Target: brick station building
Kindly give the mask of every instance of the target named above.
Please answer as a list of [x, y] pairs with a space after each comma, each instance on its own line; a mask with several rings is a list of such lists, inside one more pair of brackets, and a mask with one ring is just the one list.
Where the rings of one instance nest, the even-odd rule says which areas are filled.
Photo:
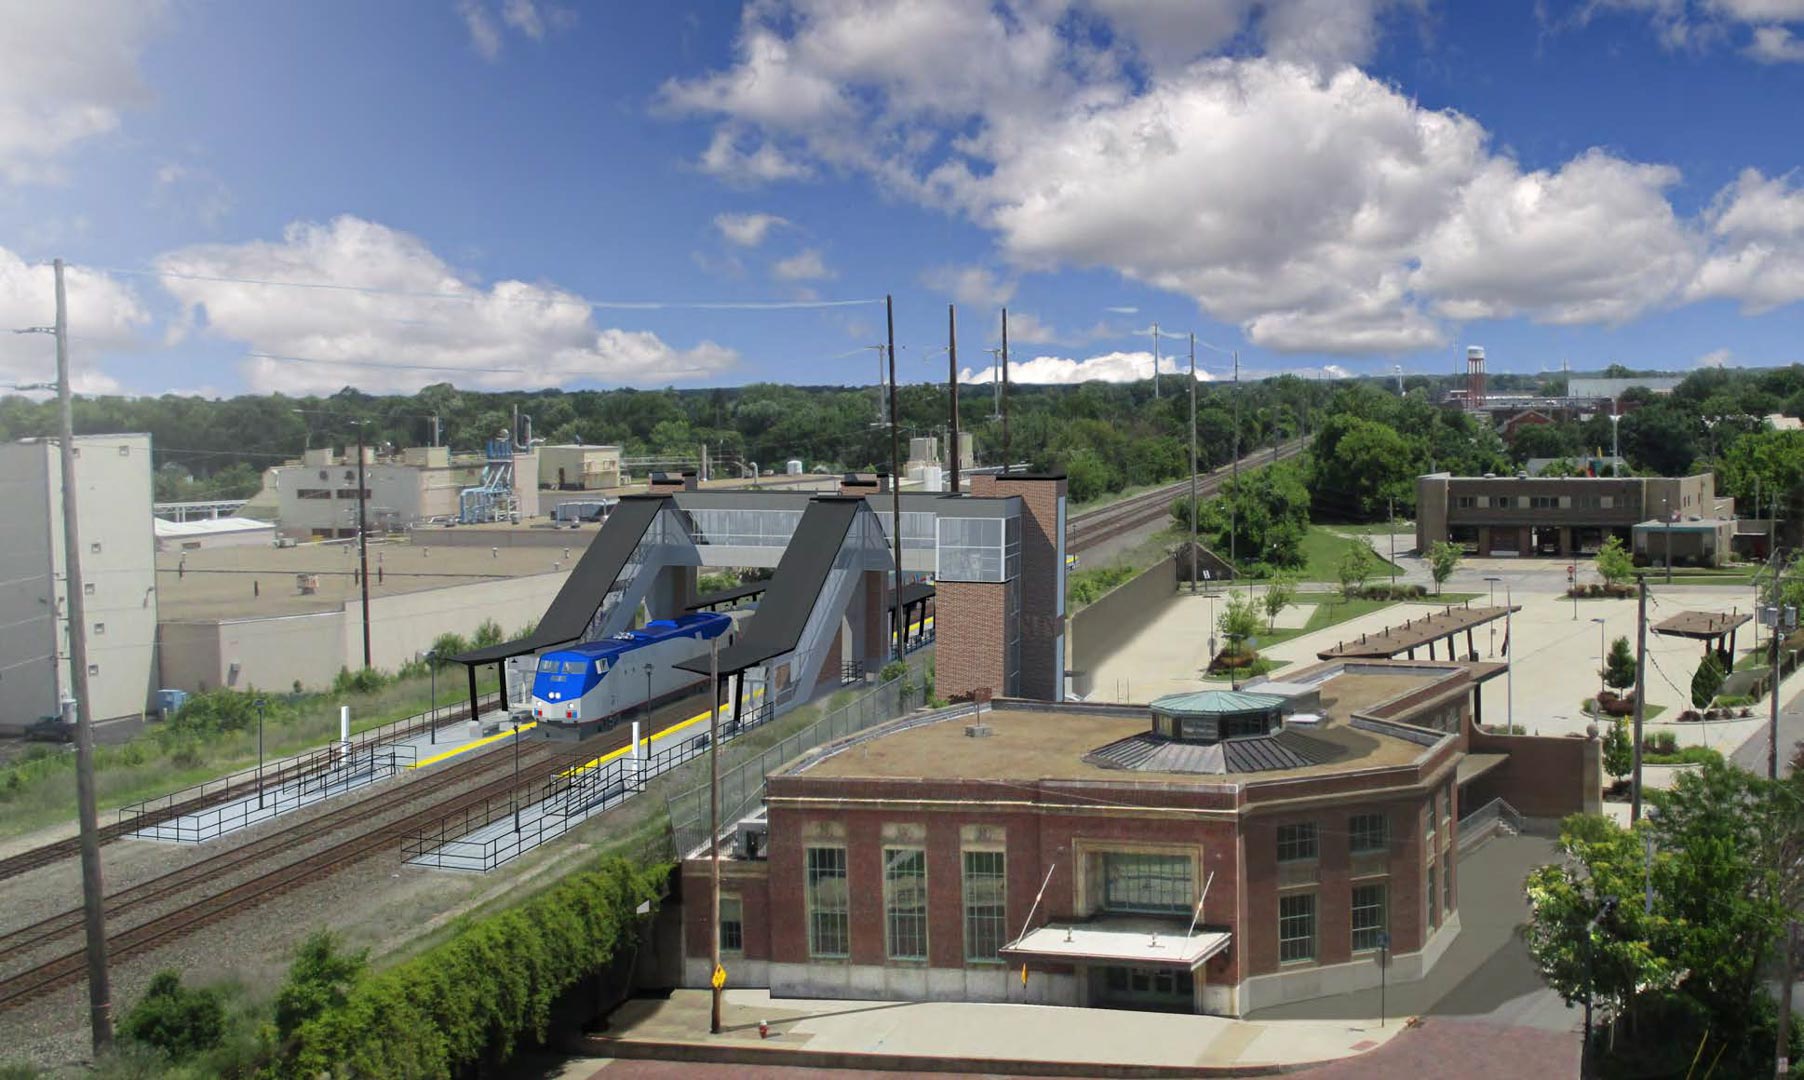
[[[1477, 690], [1500, 666], [1449, 661], [1335, 660], [1236, 692], [1181, 694], [1142, 707], [1011, 700], [919, 713], [815, 749], [769, 775], [764, 818], [744, 822], [722, 870], [722, 946], [731, 986], [767, 986], [774, 996], [997, 1001], [1167, 1009], [1224, 1015], [1377, 985], [1379, 951], [1388, 942], [1393, 983], [1422, 977], [1459, 932], [1458, 824], [1468, 799], [1490, 798], [1520, 752], [1519, 782], [1555, 776], [1566, 793], [1596, 786], [1597, 740], [1490, 736], [1471, 726]], [[685, 984], [709, 985], [710, 862], [697, 851], [681, 867]], [[1524, 787], [1539, 813], [1580, 809]]]

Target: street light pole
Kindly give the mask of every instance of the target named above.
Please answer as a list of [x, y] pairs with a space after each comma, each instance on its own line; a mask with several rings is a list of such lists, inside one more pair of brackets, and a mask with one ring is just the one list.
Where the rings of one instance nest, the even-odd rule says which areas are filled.
[[428, 650], [425, 656], [429, 667], [430, 695], [430, 707], [428, 715], [429, 737], [429, 745], [436, 745], [436, 665], [437, 655], [436, 650]]
[[1605, 679], [1606, 657], [1606, 619], [1599, 617], [1595, 617], [1591, 620], [1599, 626], [1600, 637], [1599, 668], [1599, 685], [1600, 689], [1595, 712], [1600, 718], [1602, 713], [1602, 705], [1601, 698], [1606, 686]]
[[516, 719], [512, 724], [513, 764], [513, 776], [512, 799], [514, 806], [514, 830], [517, 837], [521, 832], [521, 823], [519, 797], [519, 725]]
[[366, 671], [372, 667], [370, 595], [367, 549], [367, 490], [365, 468], [365, 446], [364, 433], [365, 421], [356, 421], [358, 435], [357, 448], [358, 462], [357, 471], [358, 493], [357, 509], [358, 537], [361, 585], [363, 666]]
[[[1494, 658], [1496, 653], [1495, 644], [1495, 620], [1491, 618], [1488, 622], [1489, 637], [1488, 658]], [[1489, 584], [1489, 595], [1488, 606], [1495, 609], [1495, 585], [1501, 578], [1494, 576], [1490, 576], [1483, 579]]]

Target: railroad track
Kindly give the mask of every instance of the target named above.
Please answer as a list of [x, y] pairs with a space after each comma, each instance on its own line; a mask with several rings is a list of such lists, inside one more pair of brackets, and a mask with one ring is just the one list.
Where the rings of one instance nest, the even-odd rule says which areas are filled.
[[[106, 896], [106, 915], [109, 921], [131, 910], [167, 898], [208, 879], [224, 875], [237, 868], [297, 848], [342, 825], [385, 812], [442, 789], [511, 766], [511, 757], [490, 752], [469, 761], [467, 766], [421, 774], [397, 786], [391, 786], [368, 799], [346, 805]], [[8, 962], [82, 928], [83, 910], [79, 906], [0, 936], [0, 963]], [[536, 749], [534, 764], [546, 754]]]
[[[129, 835], [143, 828], [254, 792], [259, 782], [253, 777], [212, 792], [173, 804], [161, 810], [130, 821], [117, 821], [100, 826], [97, 831], [99, 843], [105, 844]], [[78, 854], [80, 839], [78, 835], [26, 850], [0, 861], [0, 882]], [[438, 726], [468, 718], [467, 705], [462, 711], [439, 719]], [[281, 773], [272, 773], [262, 778], [265, 784], [282, 781]], [[353, 745], [361, 747], [367, 742], [365, 738], [353, 736]]]
[[[487, 764], [506, 773], [445, 801], [433, 803], [329, 847], [109, 936], [109, 954], [114, 960], [128, 958], [174, 940], [300, 886], [316, 881], [389, 847], [421, 823], [515, 790], [511, 756], [495, 755]], [[75, 949], [0, 982], [0, 1013], [34, 998], [85, 978], [85, 949]], [[248, 858], [215, 866], [198, 876], [190, 872], [213, 863], [213, 858], [184, 869], [185, 880], [169, 882], [170, 874], [143, 884], [146, 892], [111, 909], [108, 916], [119, 915], [244, 864]], [[82, 911], [76, 909], [43, 922], [41, 933], [35, 927], [16, 932], [20, 940], [11, 950], [16, 955], [66, 934], [70, 917], [78, 928]], [[433, 777], [439, 787], [446, 782], [468, 782], [469, 773], [455, 770]], [[534, 765], [557, 754], [550, 744], [537, 744], [532, 751]], [[367, 802], [337, 810], [363, 818], [372, 812]], [[320, 836], [319, 820], [307, 823], [308, 840]], [[388, 794], [417, 795], [415, 784]], [[23, 938], [36, 932], [36, 940], [27, 944]], [[271, 854], [262, 849], [253, 858]], [[53, 921], [64, 929], [49, 929]], [[109, 905], [120, 897], [108, 897]]]
[[[1096, 509], [1072, 518], [1067, 539], [1067, 551], [1078, 553], [1143, 527], [1168, 515], [1171, 501], [1190, 492], [1190, 481], [1185, 479]], [[1306, 448], [1303, 439], [1280, 445], [1275, 455], [1264, 452], [1241, 458], [1242, 470], [1249, 470], [1296, 457]], [[1199, 496], [1215, 495], [1234, 471], [1231, 463], [1198, 476], [1197, 488]]]
[[[109, 936], [109, 953], [115, 959], [129, 958], [176, 939], [301, 886], [326, 877], [392, 845], [424, 824], [516, 790], [512, 755], [490, 752], [476, 759], [484, 764], [480, 774], [506, 769], [506, 774], [451, 798], [425, 806], [283, 866]], [[451, 769], [393, 788], [372, 799], [342, 807], [283, 831], [301, 838], [275, 834], [108, 897], [108, 918], [160, 900], [240, 866], [320, 837], [329, 822], [361, 819], [415, 799], [418, 795], [472, 779], [469, 770]], [[85, 977], [85, 950], [77, 949], [0, 981], [0, 1013]], [[561, 766], [626, 745], [631, 733], [622, 725], [594, 744], [573, 753], [554, 743], [535, 743], [521, 752], [535, 769], [532, 777], [517, 790], [530, 791], [544, 780], [535, 767], [550, 759], [559, 763], [550, 770], [554, 775]], [[82, 910], [73, 909], [1, 938], [5, 956], [23, 955], [65, 935], [81, 925]], [[279, 846], [259, 847], [248, 856], [240, 853], [280, 837], [286, 841]], [[648, 734], [653, 734], [681, 721], [670, 717]]]

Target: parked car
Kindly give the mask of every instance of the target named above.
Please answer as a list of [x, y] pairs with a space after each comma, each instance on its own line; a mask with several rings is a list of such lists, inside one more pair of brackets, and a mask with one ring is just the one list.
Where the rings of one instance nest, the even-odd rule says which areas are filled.
[[74, 741], [75, 733], [73, 725], [64, 722], [63, 718], [58, 715], [43, 716], [27, 726], [24, 731], [24, 737], [30, 741], [69, 743]]

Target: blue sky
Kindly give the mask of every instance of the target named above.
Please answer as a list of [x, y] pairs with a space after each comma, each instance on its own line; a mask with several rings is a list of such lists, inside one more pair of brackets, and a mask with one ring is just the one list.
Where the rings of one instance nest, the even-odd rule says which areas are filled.
[[[1494, 369], [1778, 363], [1804, 359], [1804, 129], [1804, 0], [1545, 0], [1539, 5], [1410, 0], [912, 0], [552, 4], [542, 0], [427, 0], [406, 4], [0, 0], [0, 203], [0, 327], [49, 322], [48, 259], [67, 260], [80, 384], [124, 393], [403, 390], [438, 381], [493, 387], [870, 382], [884, 317], [881, 305], [716, 309], [681, 304], [821, 304], [894, 295], [904, 378], [941, 376], [947, 302], [959, 302], [961, 365], [983, 379], [1002, 302], [1011, 308], [1013, 356], [1027, 379], [1127, 378], [1150, 371], [1150, 323], [1239, 352], [1248, 371], [1453, 371], [1468, 344], [1486, 345]], [[0, 339], [0, 383], [43, 377], [48, 339]], [[675, 304], [621, 310], [596, 300]], [[267, 280], [354, 288], [279, 288]]]

